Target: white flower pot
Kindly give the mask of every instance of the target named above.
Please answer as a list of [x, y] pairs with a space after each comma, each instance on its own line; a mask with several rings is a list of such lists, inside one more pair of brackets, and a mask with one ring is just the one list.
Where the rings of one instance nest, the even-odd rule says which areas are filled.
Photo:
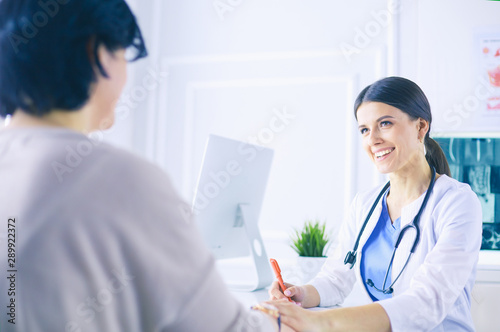
[[328, 257], [309, 257], [299, 256], [297, 259], [297, 264], [301, 272], [302, 276], [301, 275], [302, 284], [305, 284], [314, 278], [318, 273], [321, 269], [327, 258]]

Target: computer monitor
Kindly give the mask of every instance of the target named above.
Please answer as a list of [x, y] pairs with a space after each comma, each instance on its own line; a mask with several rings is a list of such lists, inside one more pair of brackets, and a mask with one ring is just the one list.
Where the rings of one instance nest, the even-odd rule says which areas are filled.
[[214, 135], [209, 135], [199, 176], [192, 208], [203, 237], [215, 256], [219, 260], [239, 257], [252, 256], [257, 274], [257, 280], [247, 283], [228, 282], [229, 288], [245, 290], [255, 290], [265, 287], [271, 283], [273, 278], [258, 226], [258, 221], [273, 158], [273, 150], [266, 148]]

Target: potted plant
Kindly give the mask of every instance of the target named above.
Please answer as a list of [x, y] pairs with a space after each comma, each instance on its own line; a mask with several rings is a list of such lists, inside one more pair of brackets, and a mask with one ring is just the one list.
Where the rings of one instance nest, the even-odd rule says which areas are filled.
[[325, 223], [322, 223], [318, 220], [306, 220], [303, 228], [301, 231], [295, 230], [295, 233], [291, 237], [292, 243], [291, 247], [298, 253], [298, 264], [302, 273], [302, 282], [305, 283], [311, 280], [320, 270], [326, 259], [326, 252], [330, 243], [330, 239], [325, 230]]

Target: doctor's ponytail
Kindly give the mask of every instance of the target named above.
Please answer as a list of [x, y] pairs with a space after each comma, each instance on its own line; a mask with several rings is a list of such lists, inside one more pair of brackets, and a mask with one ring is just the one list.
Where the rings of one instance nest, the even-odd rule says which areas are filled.
[[425, 146], [426, 150], [426, 159], [429, 164], [435, 167], [437, 174], [445, 174], [451, 177], [451, 172], [445, 155], [443, 151], [437, 142], [431, 138], [427, 134], [424, 141]]
[[450, 169], [444, 153], [440, 146], [436, 141], [429, 137], [429, 133], [431, 128], [432, 116], [429, 102], [426, 96], [417, 84], [407, 79], [400, 77], [387, 77], [376, 82], [368, 86], [362, 90], [356, 99], [354, 106], [354, 114], [357, 120], [357, 111], [360, 105], [366, 102], [380, 102], [395, 107], [409, 115], [411, 119], [415, 120], [421, 118], [428, 122], [429, 128], [424, 141], [426, 152], [426, 158], [429, 164], [435, 167], [437, 173], [451, 176]]

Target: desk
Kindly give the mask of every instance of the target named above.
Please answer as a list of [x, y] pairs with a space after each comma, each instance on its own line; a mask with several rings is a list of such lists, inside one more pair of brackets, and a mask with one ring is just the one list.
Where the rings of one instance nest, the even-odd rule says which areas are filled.
[[[268, 288], [251, 292], [235, 290], [230, 287], [231, 280], [238, 280], [238, 278], [244, 279], [253, 273], [251, 264], [241, 259], [240, 260], [221, 262], [216, 263], [220, 274], [224, 276], [232, 295], [242, 303], [246, 308], [258, 303], [269, 300]], [[294, 260], [290, 260], [282, 259], [280, 262], [283, 278], [284, 280], [293, 284], [304, 284], [297, 266]], [[345, 300], [341, 307], [347, 307], [359, 305], [363, 296], [358, 287], [355, 287], [351, 293]], [[335, 308], [340, 306], [334, 306], [326, 308]], [[319, 309], [320, 310], [324, 309], [327, 307]]]
[[260, 290], [251, 292], [237, 291], [231, 291], [231, 292], [235, 298], [239, 300], [245, 307], [250, 307], [255, 304], [268, 300], [269, 300], [268, 289], [264, 289]]
[[489, 332], [498, 331], [498, 326], [500, 326], [500, 317], [498, 314], [498, 309], [500, 302], [500, 251], [481, 251], [479, 255], [479, 260], [475, 285], [472, 292], [471, 306], [471, 310], [477, 332]]
[[[268, 289], [264, 289], [256, 291], [252, 292], [231, 291], [234, 297], [240, 301], [245, 307], [250, 307], [255, 304], [269, 299]], [[340, 306], [333, 306], [329, 307], [320, 307], [310, 308], [307, 310], [323, 310], [336, 308], [340, 308]]]
[[[243, 306], [248, 308], [257, 303], [269, 300], [268, 290], [266, 289], [252, 292], [236, 291], [231, 291], [231, 293], [239, 302], [243, 304]], [[328, 307], [320, 307], [308, 308], [308, 310], [324, 310], [345, 307], [349, 307], [359, 305], [355, 302], [356, 300], [357, 294], [351, 294], [341, 306], [337, 305], [332, 306]]]

